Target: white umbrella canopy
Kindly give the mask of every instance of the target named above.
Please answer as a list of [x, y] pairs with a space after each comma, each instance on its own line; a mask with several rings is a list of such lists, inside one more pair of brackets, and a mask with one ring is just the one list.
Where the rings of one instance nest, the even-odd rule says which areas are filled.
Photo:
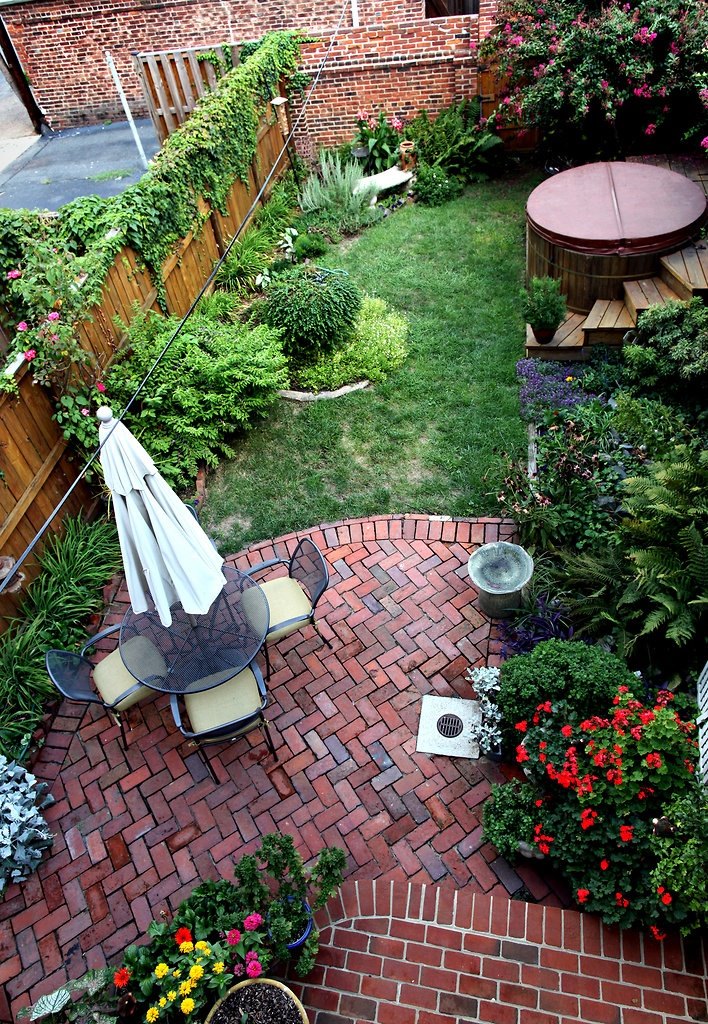
[[149, 591], [163, 626], [172, 625], [171, 606], [179, 603], [189, 615], [207, 613], [226, 581], [222, 571], [223, 560], [193, 515], [161, 476], [150, 456], [123, 423], [114, 419], [111, 409], [105, 406], [98, 409], [100, 453], [106, 484], [111, 490], [127, 584], [133, 609], [138, 613], [147, 611]]

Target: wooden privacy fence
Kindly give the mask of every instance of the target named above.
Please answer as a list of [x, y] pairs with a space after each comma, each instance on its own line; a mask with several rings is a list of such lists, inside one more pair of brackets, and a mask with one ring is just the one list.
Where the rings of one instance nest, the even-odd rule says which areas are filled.
[[133, 63], [142, 85], [149, 112], [161, 143], [193, 112], [199, 99], [214, 88], [219, 78], [238, 63], [240, 47], [234, 43], [215, 46], [132, 54]]
[[[49, 391], [34, 383], [29, 364], [24, 363], [16, 373], [19, 395], [0, 394], [0, 554], [18, 558], [80, 472], [81, 462], [73, 456], [52, 416], [54, 407]], [[202, 203], [203, 227], [184, 237], [161, 269], [168, 313], [182, 316], [186, 312], [248, 212], [254, 197], [283, 146], [283, 136], [270, 105], [258, 134], [257, 152], [249, 172], [249, 185], [237, 180], [231, 188], [224, 215]], [[135, 253], [125, 246], [117, 254], [105, 280], [100, 301], [91, 311], [91, 319], [80, 325], [79, 341], [104, 369], [126, 339], [121, 324], [129, 325], [137, 310], [159, 309], [157, 290]], [[52, 525], [53, 532], [61, 532], [61, 518], [87, 508], [92, 500], [90, 489], [82, 482]], [[7, 617], [15, 613], [23, 593], [0, 595], [0, 632], [5, 628]], [[262, 201], [266, 199], [274, 182], [284, 172], [288, 158], [283, 155]], [[27, 583], [37, 574], [37, 562], [31, 561], [23, 567]]]

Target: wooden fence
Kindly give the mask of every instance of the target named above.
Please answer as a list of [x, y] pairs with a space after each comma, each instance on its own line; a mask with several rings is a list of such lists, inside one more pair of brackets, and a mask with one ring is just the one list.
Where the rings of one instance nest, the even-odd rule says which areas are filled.
[[[53, 418], [53, 402], [47, 389], [34, 384], [28, 363], [17, 370], [18, 396], [0, 395], [0, 554], [18, 558], [79, 474], [81, 463], [67, 447]], [[161, 269], [169, 314], [184, 315], [246, 215], [262, 181], [274, 164], [283, 144], [283, 136], [270, 106], [259, 131], [257, 152], [250, 170], [248, 186], [238, 180], [232, 186], [224, 215], [203, 204], [201, 213], [207, 218], [198, 232], [191, 232], [179, 244]], [[137, 310], [158, 309], [157, 291], [134, 251], [124, 246], [116, 256], [104, 282], [101, 300], [91, 311], [91, 319], [82, 324], [78, 336], [83, 347], [94, 355], [100, 367], [106, 367], [125, 340], [121, 324], [129, 325]], [[53, 532], [60, 532], [62, 515], [75, 515], [81, 508], [87, 509], [93, 499], [89, 487], [82, 483], [52, 525]], [[5, 628], [4, 620], [15, 612], [22, 595], [5, 592], [0, 598], [0, 631]], [[23, 568], [27, 583], [37, 574], [36, 562], [28, 562]], [[286, 168], [287, 156], [282, 157], [270, 186]]]
[[164, 141], [193, 111], [199, 99], [214, 88], [219, 78], [239, 62], [240, 45], [225, 44], [217, 47], [199, 47], [186, 49], [132, 54], [133, 63], [142, 85], [147, 105], [160, 142]]

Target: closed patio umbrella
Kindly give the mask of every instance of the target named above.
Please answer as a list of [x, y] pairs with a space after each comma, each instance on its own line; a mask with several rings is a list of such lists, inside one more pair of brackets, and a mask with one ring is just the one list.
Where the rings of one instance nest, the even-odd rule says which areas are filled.
[[133, 609], [137, 613], [147, 610], [147, 593], [151, 595], [162, 625], [172, 625], [171, 607], [179, 602], [188, 614], [203, 614], [208, 611], [226, 582], [222, 570], [223, 560], [193, 515], [161, 476], [150, 456], [123, 423], [114, 419], [111, 408], [101, 407], [97, 412], [101, 450], [100, 456], [106, 483], [111, 490], [127, 584]]

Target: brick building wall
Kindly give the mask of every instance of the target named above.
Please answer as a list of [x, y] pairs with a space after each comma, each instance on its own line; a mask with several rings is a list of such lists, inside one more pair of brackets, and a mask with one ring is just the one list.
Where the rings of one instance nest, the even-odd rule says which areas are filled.
[[[297, 28], [318, 38], [303, 48], [304, 68], [313, 73], [325, 53], [341, 12], [341, 4], [298, 0], [28, 0], [0, 5], [0, 12], [47, 121], [55, 129], [124, 117], [105, 62], [104, 51], [111, 51], [135, 117], [148, 114], [142, 90], [131, 60], [131, 52], [176, 49], [256, 38], [272, 29]], [[359, 27], [353, 28], [351, 7], [346, 11], [333, 50], [299, 134], [314, 145], [338, 142], [351, 137], [357, 110], [377, 108], [406, 116], [423, 107], [433, 111], [476, 92], [476, 61], [469, 43], [488, 31], [494, 11], [493, 0], [480, 0], [480, 15], [425, 20], [425, 0], [359, 0]]]

